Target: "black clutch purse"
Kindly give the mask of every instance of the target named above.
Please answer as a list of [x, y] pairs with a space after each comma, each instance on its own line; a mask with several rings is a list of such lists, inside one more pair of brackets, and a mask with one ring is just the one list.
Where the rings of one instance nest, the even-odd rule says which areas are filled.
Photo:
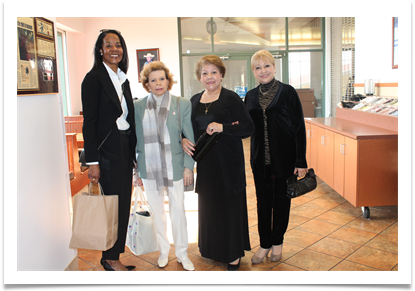
[[286, 184], [287, 182], [287, 194], [286, 194], [288, 198], [295, 198], [303, 195], [312, 191], [317, 188], [317, 183], [315, 174], [313, 169], [311, 168], [305, 176], [305, 177], [299, 180], [297, 175], [291, 176], [291, 177], [287, 179]]
[[194, 153], [193, 158], [196, 162], [199, 162], [214, 144], [219, 138], [220, 138], [221, 134], [216, 132], [211, 135], [207, 134], [207, 132], [204, 132], [199, 138], [196, 143], [195, 145], [195, 149]]

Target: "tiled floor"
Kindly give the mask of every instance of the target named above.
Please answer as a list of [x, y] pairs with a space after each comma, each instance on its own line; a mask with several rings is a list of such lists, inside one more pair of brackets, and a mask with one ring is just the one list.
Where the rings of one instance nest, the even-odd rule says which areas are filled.
[[[355, 207], [320, 180], [316, 190], [302, 197], [297, 198], [292, 201], [290, 220], [283, 247], [283, 256], [281, 262], [271, 262], [267, 257], [262, 264], [251, 264], [251, 258], [259, 246], [259, 239], [257, 227], [256, 200], [254, 183], [249, 163], [249, 145], [248, 140], [244, 140], [247, 182], [247, 196], [251, 250], [245, 253], [239, 271], [303, 271], [307, 270], [320, 271], [398, 271], [398, 206], [370, 207], [371, 215], [370, 221], [363, 218], [361, 209]], [[225, 264], [201, 257], [197, 244], [197, 194], [186, 192], [186, 210], [189, 238], [189, 257], [195, 265], [196, 271], [217, 271], [226, 270]], [[135, 257], [126, 246], [126, 252], [120, 257], [123, 263], [137, 266], [136, 271], [182, 271], [183, 269], [177, 261], [174, 252], [174, 245], [172, 245], [169, 256], [170, 263], [163, 269], [157, 267], [158, 252]], [[101, 252], [78, 249], [78, 260], [79, 270], [86, 271], [103, 271], [100, 264]], [[171, 230], [168, 229], [169, 238], [172, 243]]]

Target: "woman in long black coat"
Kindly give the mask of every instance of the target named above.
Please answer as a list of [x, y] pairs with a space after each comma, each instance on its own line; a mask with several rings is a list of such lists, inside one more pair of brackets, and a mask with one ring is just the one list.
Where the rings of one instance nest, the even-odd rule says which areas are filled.
[[[202, 92], [195, 95], [191, 98], [192, 108], [192, 121], [195, 139], [205, 132], [211, 135], [215, 132], [221, 133], [221, 137], [202, 159], [197, 164], [197, 172], [196, 191], [198, 195], [199, 230], [199, 249], [202, 256], [228, 264], [228, 270], [237, 270], [245, 250], [250, 250], [246, 197], [246, 186], [245, 167], [242, 138], [250, 136], [254, 130], [254, 125], [248, 114], [240, 97], [234, 92], [226, 89], [221, 86], [222, 79], [225, 75], [226, 69], [221, 59], [213, 55], [208, 55], [199, 60], [196, 70], [196, 76], [206, 89]], [[193, 155], [194, 145], [185, 139], [182, 146], [187, 155]]]
[[251, 259], [253, 263], [261, 263], [272, 249], [271, 261], [279, 261], [282, 256], [282, 250], [284, 235], [288, 226], [291, 202], [286, 196], [286, 179], [294, 174], [302, 177], [307, 173], [305, 125], [301, 103], [295, 89], [291, 86], [280, 82], [274, 78], [275, 72], [275, 64], [273, 56], [266, 50], [260, 50], [254, 54], [251, 60], [251, 68], [256, 79], [260, 82], [259, 86], [249, 91], [246, 96], [245, 101], [247, 109], [255, 125], [255, 132], [251, 138], [251, 165], [256, 189], [258, 220], [258, 228], [260, 239], [260, 247]]

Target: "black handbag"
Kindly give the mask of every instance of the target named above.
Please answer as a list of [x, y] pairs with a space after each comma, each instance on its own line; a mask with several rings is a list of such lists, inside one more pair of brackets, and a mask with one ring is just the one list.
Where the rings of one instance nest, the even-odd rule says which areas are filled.
[[287, 194], [286, 194], [288, 198], [295, 198], [303, 195], [312, 191], [316, 189], [317, 185], [316, 177], [313, 169], [311, 168], [305, 176], [305, 177], [299, 180], [298, 179], [298, 175], [291, 176], [291, 177], [287, 179], [286, 184], [287, 182]]
[[211, 135], [207, 134], [206, 130], [199, 138], [196, 143], [195, 145], [195, 149], [194, 153], [193, 158], [196, 162], [199, 162], [204, 156], [220, 137], [221, 135], [220, 133], [216, 132]]

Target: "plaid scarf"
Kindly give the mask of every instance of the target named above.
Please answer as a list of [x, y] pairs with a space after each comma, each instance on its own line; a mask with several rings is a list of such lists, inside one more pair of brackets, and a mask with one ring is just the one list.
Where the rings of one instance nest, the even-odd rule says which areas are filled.
[[159, 195], [168, 195], [168, 191], [167, 187], [173, 187], [173, 172], [171, 147], [169, 134], [166, 122], [169, 113], [171, 101], [171, 94], [167, 91], [163, 96], [159, 111], [157, 113], [157, 104], [151, 92], [148, 97], [145, 111], [143, 119], [144, 145], [145, 147], [147, 180], [156, 180]]

